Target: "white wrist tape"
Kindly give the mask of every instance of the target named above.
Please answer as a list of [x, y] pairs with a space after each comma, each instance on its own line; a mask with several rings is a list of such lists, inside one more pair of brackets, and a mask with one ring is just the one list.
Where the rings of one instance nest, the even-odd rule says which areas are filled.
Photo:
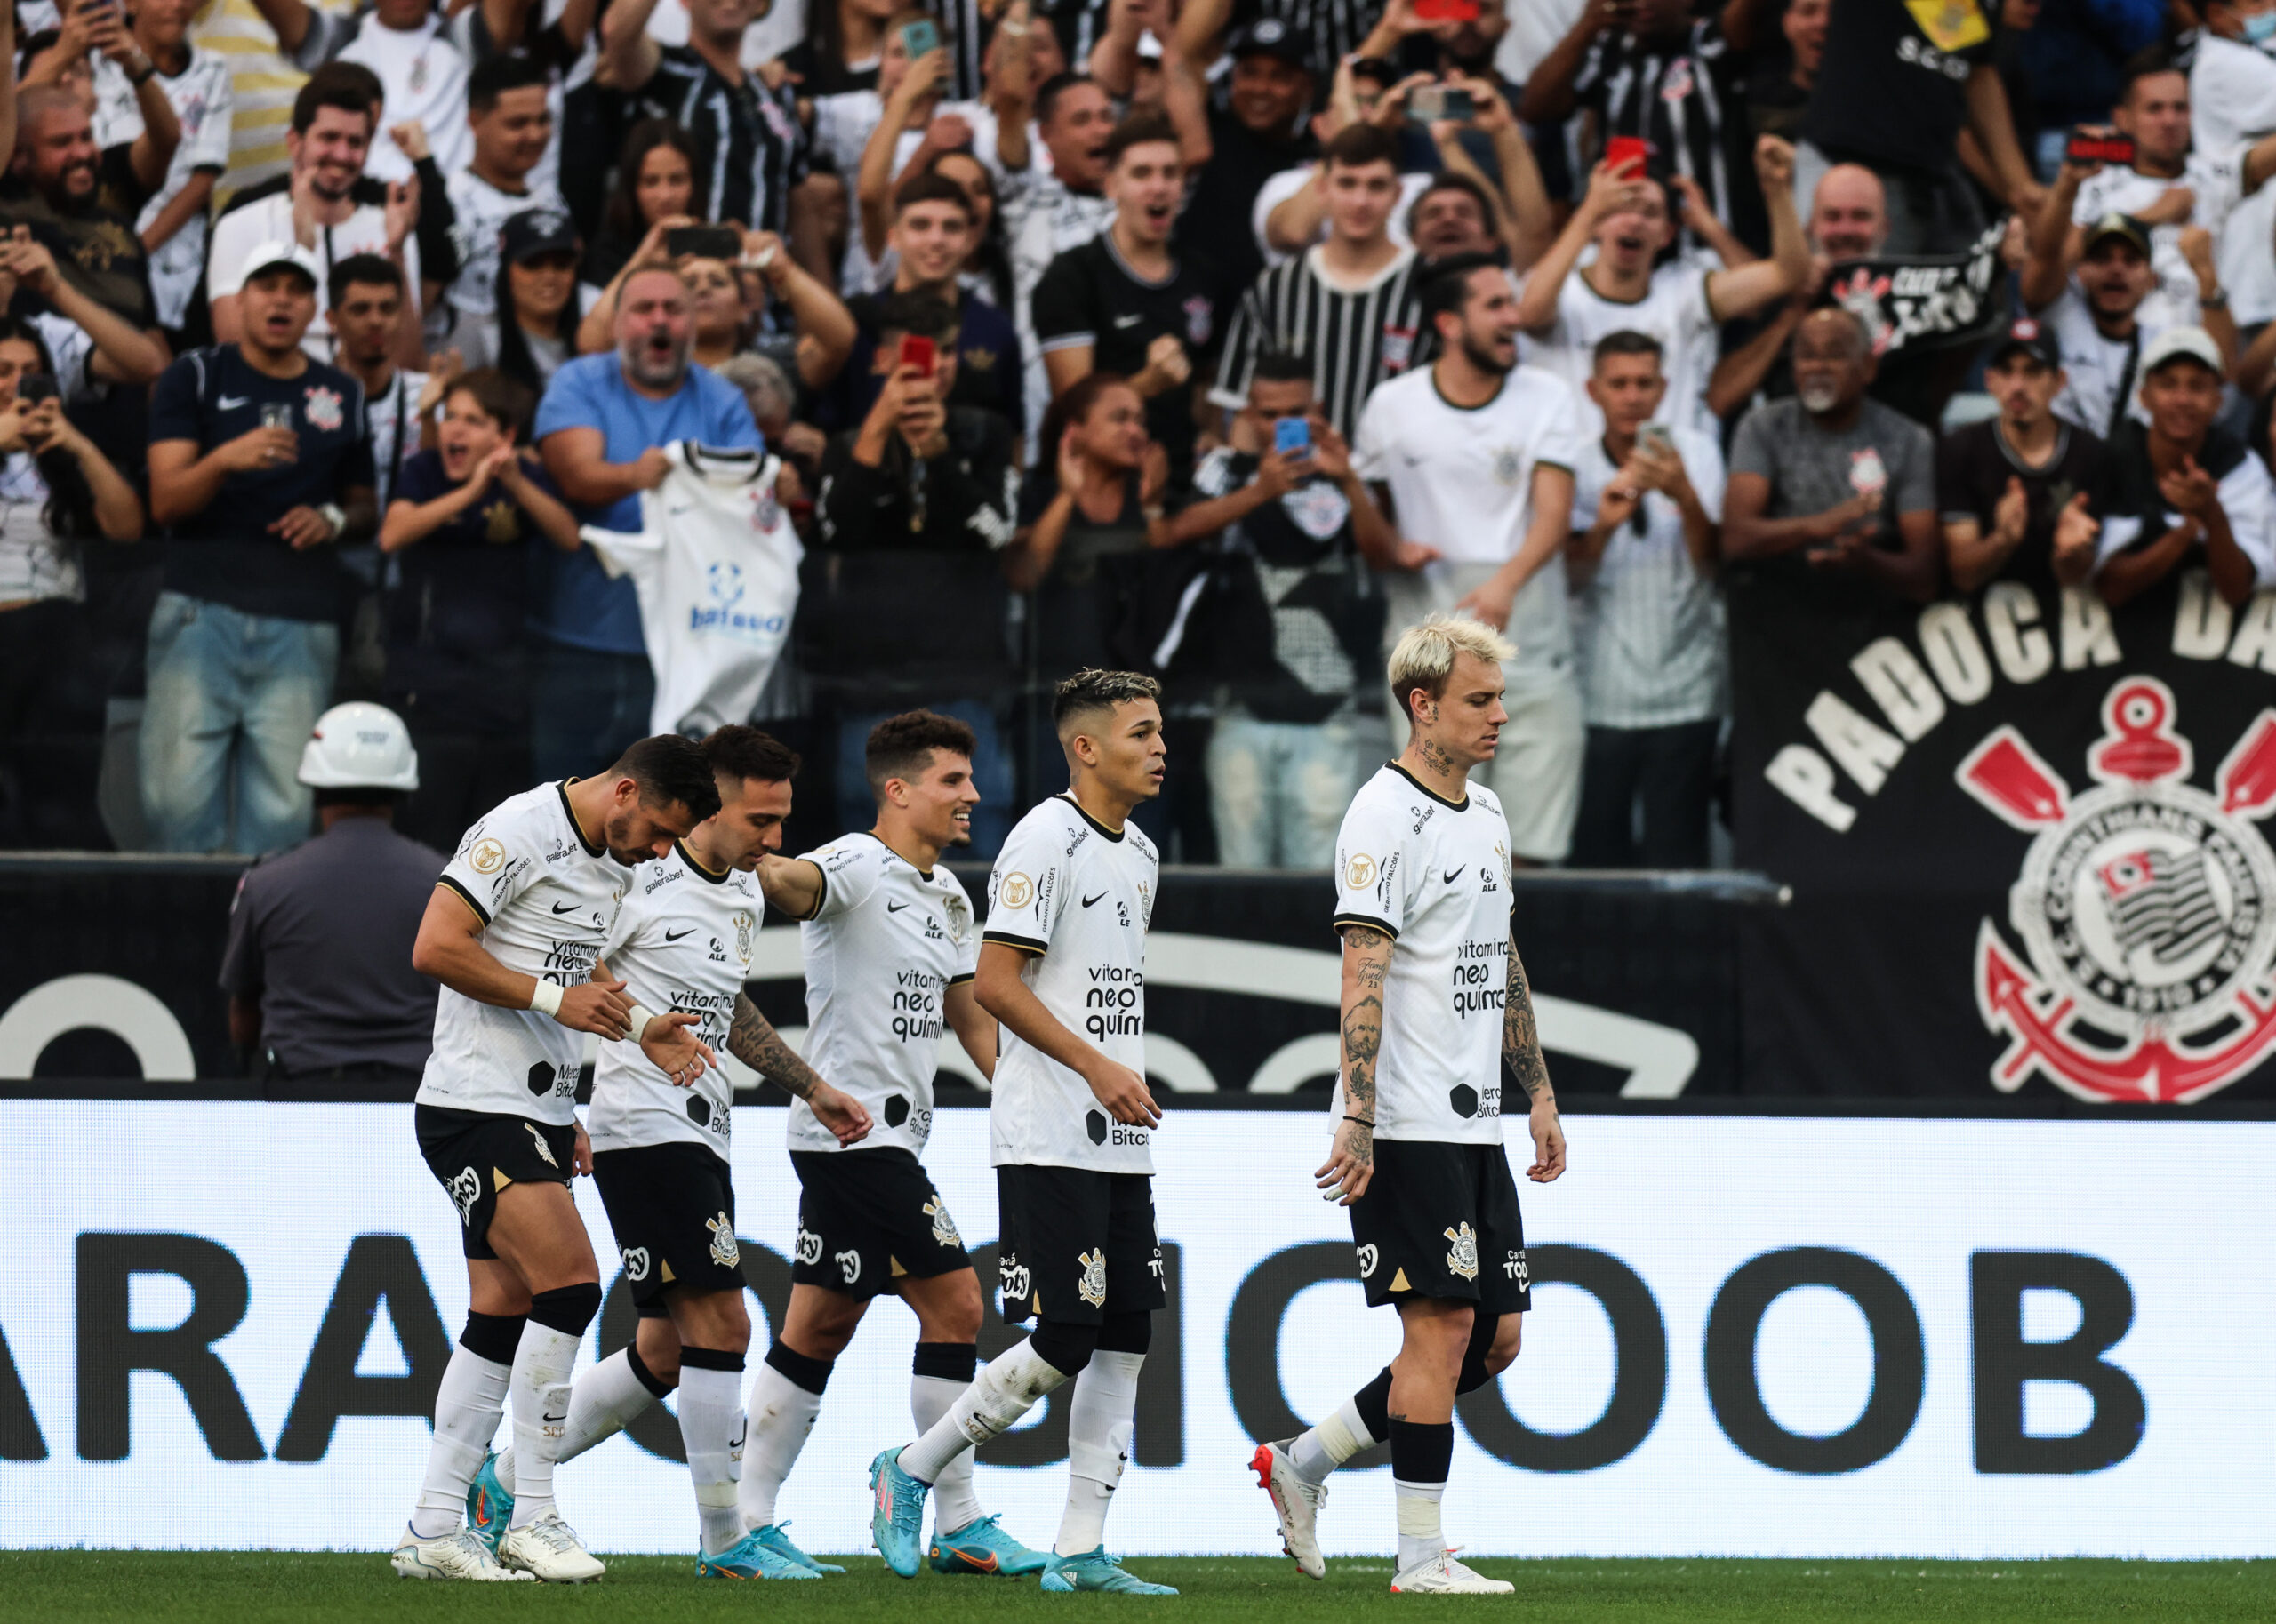
[[541, 978], [537, 981], [528, 1008], [549, 1017], [557, 1017], [562, 1004], [564, 989], [558, 985]]
[[637, 1043], [644, 1035], [647, 1026], [656, 1018], [656, 1013], [636, 1002], [631, 1007], [629, 1014], [629, 1028], [628, 1036]]

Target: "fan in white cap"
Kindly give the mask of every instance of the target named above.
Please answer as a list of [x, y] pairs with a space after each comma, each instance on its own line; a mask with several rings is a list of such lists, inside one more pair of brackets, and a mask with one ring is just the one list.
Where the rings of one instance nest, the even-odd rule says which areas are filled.
[[418, 789], [417, 758], [405, 724], [386, 707], [365, 701], [350, 701], [333, 707], [319, 717], [303, 753], [297, 776], [301, 784], [319, 789], [378, 789], [408, 793]]

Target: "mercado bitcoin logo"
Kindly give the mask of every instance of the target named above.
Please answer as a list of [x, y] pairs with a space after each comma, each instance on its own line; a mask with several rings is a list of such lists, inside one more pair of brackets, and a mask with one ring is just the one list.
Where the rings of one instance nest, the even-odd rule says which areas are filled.
[[1979, 927], [1975, 988], [1984, 1024], [2011, 1041], [1992, 1073], [1995, 1086], [2013, 1092], [2034, 1071], [2080, 1098], [2114, 1101], [2190, 1102], [2235, 1081], [2276, 1048], [2276, 858], [2256, 822], [2276, 810], [2276, 711], [2262, 711], [2221, 764], [2212, 794], [2191, 785], [2192, 746], [2176, 731], [2173, 692], [2157, 679], [2133, 676], [2114, 684], [2103, 704], [2104, 735], [2087, 754], [2094, 787], [2076, 795], [2011, 725], [1997, 728], [1959, 764], [1959, 785], [2008, 823], [2036, 835], [2010, 896], [2009, 922], [2029, 961], [2019, 964], [1989, 917]]

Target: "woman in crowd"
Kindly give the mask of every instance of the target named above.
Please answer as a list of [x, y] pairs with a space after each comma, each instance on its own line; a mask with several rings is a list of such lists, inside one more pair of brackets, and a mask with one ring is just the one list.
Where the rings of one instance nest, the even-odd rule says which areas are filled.
[[532, 210], [510, 217], [502, 228], [493, 316], [461, 324], [457, 336], [466, 368], [493, 367], [541, 396], [558, 367], [577, 353], [579, 237], [566, 213], [553, 210]]
[[875, 88], [887, 22], [900, 4], [900, 0], [821, 0], [809, 10], [807, 38], [785, 54], [784, 67], [800, 76], [802, 94], [814, 98]]
[[694, 199], [695, 149], [693, 140], [675, 120], [661, 117], [639, 120], [627, 132], [620, 156], [616, 185], [608, 200], [598, 232], [586, 251], [581, 272], [588, 306], [598, 302], [602, 291], [612, 287], [657, 228], [667, 223], [693, 223], [687, 218]]

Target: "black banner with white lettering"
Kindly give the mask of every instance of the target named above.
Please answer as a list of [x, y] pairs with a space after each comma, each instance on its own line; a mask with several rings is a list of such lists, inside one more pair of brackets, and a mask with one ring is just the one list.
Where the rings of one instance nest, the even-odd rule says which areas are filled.
[[1858, 316], [1872, 340], [1875, 355], [1885, 356], [1902, 350], [1943, 348], [1986, 338], [2004, 306], [2004, 279], [2000, 276], [2000, 250], [2005, 229], [2005, 220], [1990, 227], [1967, 253], [1949, 256], [1842, 260], [1831, 267], [1823, 297]]
[[1751, 911], [1742, 922], [1743, 1071], [1750, 1092], [1891, 1095], [2057, 1090], [2089, 1101], [2128, 1103], [2276, 1097], [2276, 861], [2269, 840], [2276, 785], [2276, 591], [2232, 608], [2193, 570], [2112, 612], [2089, 591], [2040, 592], [2013, 581], [1924, 607], [1888, 602], [1828, 612], [1821, 586], [1773, 568], [1733, 580], [1728, 599], [1734, 667], [1734, 805], [1739, 860], [1792, 887], [1789, 908]]

